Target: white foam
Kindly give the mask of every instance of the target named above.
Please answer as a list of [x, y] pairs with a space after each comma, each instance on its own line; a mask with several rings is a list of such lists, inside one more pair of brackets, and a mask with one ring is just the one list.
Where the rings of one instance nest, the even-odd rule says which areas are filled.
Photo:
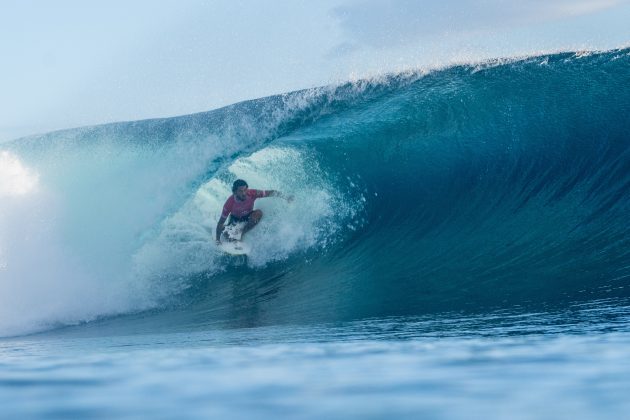
[[89, 321], [101, 316], [140, 310], [157, 304], [162, 291], [155, 290], [149, 279], [134, 277], [132, 270], [132, 257], [144, 239], [144, 235], [159, 223], [172, 206], [189, 193], [190, 182], [206, 170], [219, 145], [210, 142], [184, 147], [178, 144], [161, 148], [140, 147], [105, 141], [83, 147], [79, 144], [66, 145], [59, 138], [45, 154], [0, 151], [0, 336], [23, 334], [60, 325]]
[[104, 310], [102, 299], [92, 299], [105, 291], [98, 289], [73, 253], [63, 246], [63, 235], [57, 223], [60, 216], [60, 205], [51, 192], [39, 182], [39, 174], [24, 164], [18, 157], [7, 152], [0, 152], [0, 181], [1, 187], [0, 214], [0, 336], [28, 333], [60, 323], [70, 323], [93, 318]]
[[214, 233], [224, 202], [231, 194], [231, 183], [238, 178], [245, 179], [252, 189], [277, 190], [295, 196], [292, 204], [276, 197], [257, 199], [255, 207], [262, 210], [264, 215], [260, 224], [246, 235], [245, 239], [251, 246], [252, 250], [248, 257], [248, 265], [255, 269], [276, 261], [282, 261], [293, 255], [312, 248], [325, 249], [329, 242], [334, 239], [337, 228], [336, 220], [347, 216], [348, 211], [345, 206], [339, 204], [340, 198], [315, 161], [306, 152], [288, 148], [270, 147], [238, 160], [228, 168], [200, 187], [194, 196], [176, 213], [164, 222], [158, 236], [143, 247], [135, 256], [135, 269], [138, 276], [168, 279], [171, 290], [189, 286], [187, 282], [192, 274], [199, 273], [213, 274], [225, 269], [225, 256], [214, 246]]
[[32, 170], [24, 166], [22, 162], [13, 154], [6, 151], [0, 151], [0, 198], [4, 198], [14, 196], [20, 196], [28, 194], [36, 190], [38, 183], [38, 174]]

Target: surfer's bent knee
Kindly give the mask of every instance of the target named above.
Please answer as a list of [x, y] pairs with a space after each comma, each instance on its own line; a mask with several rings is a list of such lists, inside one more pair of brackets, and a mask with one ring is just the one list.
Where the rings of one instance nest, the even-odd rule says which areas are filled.
[[252, 215], [250, 219], [252, 222], [257, 223], [262, 218], [263, 214], [261, 210], [257, 209], [252, 212]]

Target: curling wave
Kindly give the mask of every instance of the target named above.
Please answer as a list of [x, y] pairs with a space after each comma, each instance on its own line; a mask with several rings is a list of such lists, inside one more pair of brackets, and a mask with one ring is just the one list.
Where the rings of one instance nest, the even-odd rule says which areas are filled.
[[[630, 49], [594, 53], [566, 53], [451, 67], [435, 71], [390, 75], [378, 79], [309, 90], [250, 101], [206, 113], [166, 119], [113, 124], [56, 132], [2, 145], [0, 196], [0, 334], [7, 335], [152, 309], [151, 315], [140, 317], [147, 326], [168, 325], [175, 329], [202, 328], [217, 320], [255, 325], [268, 323], [334, 321], [378, 316], [413, 315], [436, 311], [484, 310], [501, 306], [565, 304], [571, 301], [630, 295], [630, 119]], [[252, 187], [281, 189], [297, 196], [291, 207], [269, 198], [256, 202], [265, 212], [264, 222], [249, 235], [254, 249], [247, 260], [232, 260], [215, 251], [211, 232], [234, 177], [244, 177]], [[134, 316], [124, 315], [119, 324], [133, 323]]]

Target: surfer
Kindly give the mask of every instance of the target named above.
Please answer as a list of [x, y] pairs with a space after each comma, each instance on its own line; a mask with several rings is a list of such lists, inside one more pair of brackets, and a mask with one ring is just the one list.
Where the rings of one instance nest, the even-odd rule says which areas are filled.
[[[294, 198], [291, 196], [286, 196], [281, 192], [273, 190], [262, 190], [248, 189], [248, 183], [241, 179], [237, 179], [233, 184], [232, 189], [233, 195], [228, 198], [223, 207], [222, 213], [216, 228], [216, 241], [217, 245], [221, 244], [221, 236], [225, 227], [225, 221], [229, 218], [228, 225], [231, 225], [242, 222], [246, 222], [241, 233], [241, 238], [247, 232], [257, 225], [263, 215], [261, 209], [253, 210], [255, 200], [259, 198], [268, 197], [279, 197], [291, 202]], [[236, 239], [227, 237], [227, 239], [232, 241]]]

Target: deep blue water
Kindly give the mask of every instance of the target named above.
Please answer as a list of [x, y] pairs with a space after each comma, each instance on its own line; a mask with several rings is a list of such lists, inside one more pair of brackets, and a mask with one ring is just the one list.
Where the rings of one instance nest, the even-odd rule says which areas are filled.
[[[302, 417], [486, 417], [499, 418], [618, 417], [627, 412], [630, 275], [630, 49], [603, 52], [566, 53], [451, 67], [429, 72], [406, 73], [258, 99], [201, 114], [73, 129], [16, 140], [0, 147], [0, 323], [0, 409], [7, 417], [134, 417], [279, 416]], [[248, 257], [226, 257], [214, 247], [211, 234], [233, 179], [245, 178], [252, 188], [275, 189], [296, 195], [292, 205], [270, 197], [256, 202], [266, 217], [248, 236], [252, 251]]]

